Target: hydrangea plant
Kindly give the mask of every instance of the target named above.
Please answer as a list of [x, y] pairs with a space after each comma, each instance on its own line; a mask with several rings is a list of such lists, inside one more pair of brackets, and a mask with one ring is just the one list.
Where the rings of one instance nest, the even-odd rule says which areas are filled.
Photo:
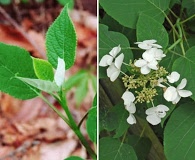
[[[195, 155], [193, 151], [195, 147], [194, 139], [195, 129], [194, 125], [195, 103], [194, 73], [195, 63], [194, 23], [195, 13], [193, 9], [194, 2], [191, 0], [168, 0], [164, 1], [158, 0], [111, 0], [100, 0], [99, 49], [99, 73], [100, 79], [99, 88], [100, 138], [100, 160], [109, 159], [128, 160], [130, 156], [132, 160], [142, 160], [146, 159], [165, 160], [175, 160], [194, 159]], [[108, 144], [112, 145], [112, 149], [107, 149]]]
[[[45, 60], [32, 57], [29, 52], [22, 48], [15, 46], [0, 43], [0, 90], [14, 97], [24, 100], [33, 98], [38, 96], [46, 103], [65, 121], [78, 137], [81, 143], [86, 149], [88, 153], [91, 158], [96, 159], [96, 154], [94, 150], [91, 146], [86, 138], [80, 130], [80, 126], [87, 116], [87, 120], [86, 124], [87, 128], [87, 132], [91, 141], [96, 145], [97, 139], [96, 133], [97, 127], [96, 121], [97, 107], [96, 99], [92, 107], [78, 124], [74, 119], [68, 106], [67, 107], [66, 90], [67, 86], [66, 85], [67, 79], [65, 75], [65, 71], [71, 67], [74, 63], [75, 59], [76, 45], [76, 35], [75, 31], [74, 26], [68, 14], [68, 8], [66, 5], [57, 18], [49, 28], [46, 34], [46, 44], [47, 56], [48, 60]], [[65, 113], [63, 113], [58, 109], [46, 98], [42, 92], [46, 92], [56, 99], [56, 100], [62, 107]], [[73, 156], [75, 157], [67, 158], [70, 159], [79, 160], [83, 158]]]

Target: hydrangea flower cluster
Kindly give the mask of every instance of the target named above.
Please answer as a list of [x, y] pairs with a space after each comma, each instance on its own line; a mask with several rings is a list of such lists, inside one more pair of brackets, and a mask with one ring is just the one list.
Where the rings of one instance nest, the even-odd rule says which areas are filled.
[[[147, 114], [146, 119], [150, 124], [155, 125], [159, 124], [162, 118], [164, 118], [169, 110], [169, 108], [163, 104], [154, 105], [154, 97], [158, 95], [159, 88], [162, 88], [164, 93], [163, 94], [164, 99], [169, 102], [172, 102], [172, 104], [177, 104], [182, 97], [188, 97], [192, 95], [192, 92], [188, 90], [183, 90], [187, 84], [187, 79], [183, 78], [177, 87], [174, 83], [178, 82], [180, 78], [180, 74], [175, 71], [169, 74], [163, 66], [159, 66], [159, 62], [166, 56], [163, 52], [162, 47], [158, 44], [156, 44], [157, 40], [146, 40], [142, 42], [138, 42], [134, 43], [139, 45], [137, 46], [144, 51], [141, 58], [132, 62], [131, 59], [129, 64], [123, 63], [124, 58], [124, 54], [122, 53], [117, 57], [121, 50], [120, 45], [114, 48], [110, 51], [108, 55], [104, 55], [100, 61], [99, 66], [106, 67], [108, 66], [107, 71], [107, 75], [113, 83], [122, 72], [123, 75], [122, 80], [126, 89], [122, 96], [124, 103], [125, 109], [129, 112], [129, 116], [126, 121], [131, 125], [136, 123], [136, 119], [134, 115], [136, 111], [136, 104], [145, 102], [147, 103], [151, 103], [153, 107], [147, 109], [145, 113]], [[131, 68], [130, 75], [121, 71], [122, 64], [127, 65]], [[132, 90], [133, 92], [129, 91]]]

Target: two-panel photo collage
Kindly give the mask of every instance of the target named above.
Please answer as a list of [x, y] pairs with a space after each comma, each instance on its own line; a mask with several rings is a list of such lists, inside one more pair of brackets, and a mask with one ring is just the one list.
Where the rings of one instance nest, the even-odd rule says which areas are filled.
[[190, 0], [0, 0], [0, 160], [195, 160], [195, 0]]

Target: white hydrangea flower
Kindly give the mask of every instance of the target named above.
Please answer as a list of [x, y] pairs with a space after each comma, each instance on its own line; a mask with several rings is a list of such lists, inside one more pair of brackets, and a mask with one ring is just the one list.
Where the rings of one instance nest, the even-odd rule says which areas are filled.
[[129, 113], [129, 117], [127, 118], [127, 122], [132, 125], [133, 124], [137, 123], [136, 122], [135, 116], [133, 115], [136, 111], [136, 108], [134, 103], [131, 103], [129, 106], [125, 106], [126, 109]]
[[145, 50], [151, 49], [152, 47], [155, 48], [161, 48], [163, 47], [157, 44], [153, 44], [157, 42], [156, 40], [145, 40], [142, 42], [137, 42], [134, 44], [138, 44], [138, 47]]
[[172, 102], [173, 104], [177, 104], [181, 98], [182, 97], [188, 97], [192, 95], [192, 92], [187, 90], [183, 90], [183, 89], [186, 85], [187, 84], [187, 80], [185, 78], [183, 79], [182, 79], [181, 83], [176, 87], [178, 88], [176, 88], [172, 86], [168, 87], [164, 93], [164, 97], [168, 102]]
[[58, 63], [54, 77], [54, 80], [57, 85], [57, 86], [61, 87], [64, 82], [65, 78], [65, 61], [59, 57], [58, 58]]
[[164, 118], [166, 116], [166, 112], [170, 110], [169, 109], [167, 106], [161, 104], [155, 107], [150, 108], [146, 110], [147, 118], [146, 116], [147, 121], [153, 125], [156, 125], [160, 123], [161, 122], [161, 118]]
[[125, 91], [122, 96], [123, 101], [124, 99], [124, 104], [126, 109], [129, 113], [129, 117], [127, 118], [127, 122], [130, 124], [135, 124], [136, 122], [136, 120], [133, 114], [136, 112], [136, 108], [134, 103], [133, 102], [135, 99], [135, 97], [132, 92], [128, 91]]
[[123, 52], [122, 54], [121, 54], [116, 58], [114, 63], [111, 64], [107, 69], [107, 75], [110, 79], [112, 82], [116, 80], [119, 75], [121, 70], [121, 66], [123, 62], [124, 56]]
[[168, 81], [171, 83], [177, 82], [179, 80], [180, 76], [180, 74], [178, 72], [174, 71], [169, 75], [167, 77]]
[[120, 44], [119, 46], [113, 48], [109, 53], [109, 55], [104, 55], [100, 61], [99, 66], [105, 67], [111, 65], [113, 61], [116, 56], [121, 50]]
[[154, 56], [155, 55], [147, 51], [145, 51], [142, 55], [143, 59], [141, 59], [137, 60], [134, 64], [136, 67], [140, 67], [141, 69], [141, 73], [143, 74], [147, 74], [152, 70], [150, 69], [156, 70], [158, 69], [157, 64], [159, 63], [155, 60]]
[[153, 48], [150, 49], [145, 52], [149, 52], [149, 54], [153, 54], [154, 55], [154, 59], [159, 61], [163, 59], [162, 58], [166, 56], [161, 49]]
[[165, 87], [167, 87], [162, 84], [160, 83], [164, 82], [164, 79], [163, 78], [159, 78], [158, 81], [157, 87], [158, 86], [163, 88]]

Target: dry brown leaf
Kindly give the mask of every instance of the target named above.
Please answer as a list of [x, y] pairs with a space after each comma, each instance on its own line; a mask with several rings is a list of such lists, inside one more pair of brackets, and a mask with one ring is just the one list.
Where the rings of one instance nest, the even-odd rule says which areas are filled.
[[73, 139], [67, 139], [67, 140], [54, 143], [50, 144], [42, 144], [40, 148], [41, 160], [61, 160], [65, 158], [66, 158], [71, 155], [71, 154], [75, 149], [77, 145], [77, 142]]
[[[6, 156], [15, 149], [13, 148], [15, 147], [4, 146], [0, 146], [0, 158], [2, 158]], [[11, 158], [7, 158], [4, 160], [11, 160]]]

